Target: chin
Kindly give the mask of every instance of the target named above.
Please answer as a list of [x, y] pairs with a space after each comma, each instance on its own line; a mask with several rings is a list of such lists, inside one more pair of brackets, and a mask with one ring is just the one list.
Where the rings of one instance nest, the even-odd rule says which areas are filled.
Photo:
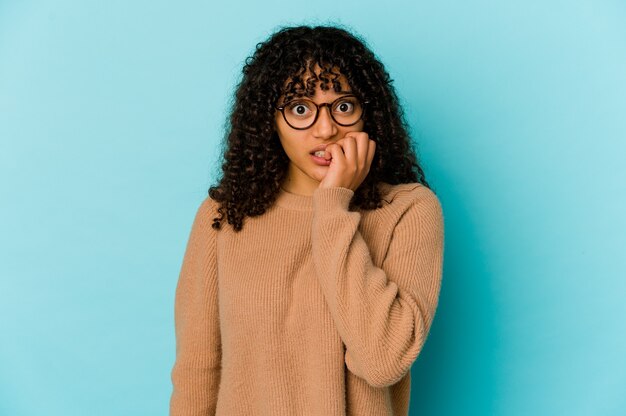
[[321, 166], [317, 166], [318, 169], [315, 169], [309, 172], [308, 175], [310, 178], [318, 182], [321, 182], [324, 178], [326, 174], [327, 170], [328, 167]]

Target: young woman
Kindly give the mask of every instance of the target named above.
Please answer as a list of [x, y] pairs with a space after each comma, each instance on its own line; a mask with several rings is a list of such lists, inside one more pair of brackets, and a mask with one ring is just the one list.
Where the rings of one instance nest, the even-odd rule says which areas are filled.
[[360, 415], [407, 415], [410, 396], [410, 368], [422, 349], [435, 314], [442, 276], [443, 248], [443, 214], [439, 200], [426, 181], [410, 144], [407, 126], [389, 75], [362, 39], [337, 26], [299, 26], [280, 29], [266, 41], [258, 44], [254, 54], [246, 60], [230, 117], [225, 146], [222, 177], [197, 209], [182, 265], [175, 298], [176, 358], [172, 371], [171, 415]]

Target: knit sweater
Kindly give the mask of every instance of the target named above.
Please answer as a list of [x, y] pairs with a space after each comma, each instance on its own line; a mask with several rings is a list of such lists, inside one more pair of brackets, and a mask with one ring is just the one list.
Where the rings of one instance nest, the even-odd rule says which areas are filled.
[[423, 347], [436, 311], [442, 278], [444, 237], [443, 214], [438, 197], [428, 188], [418, 183], [393, 185], [382, 182], [383, 207], [369, 211], [351, 207], [352, 190], [343, 187], [317, 188], [311, 197], [281, 190], [272, 206], [260, 216], [246, 218], [242, 231], [236, 232], [224, 221], [220, 231], [211, 227], [218, 203], [207, 196], [197, 210], [182, 263], [174, 301], [176, 356], [171, 372], [173, 388], [170, 403], [170, 416], [197, 415], [237, 416], [353, 415], [358, 416], [408, 415], [410, 395], [410, 369]]

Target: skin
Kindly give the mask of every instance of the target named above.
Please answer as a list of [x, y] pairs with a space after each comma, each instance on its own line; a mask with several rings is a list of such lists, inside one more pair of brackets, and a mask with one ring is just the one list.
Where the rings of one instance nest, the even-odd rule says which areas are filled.
[[[367, 133], [362, 131], [364, 123], [362, 119], [354, 125], [345, 127], [338, 124], [331, 118], [329, 108], [323, 107], [315, 124], [305, 130], [297, 130], [290, 127], [285, 121], [280, 111], [276, 110], [274, 121], [276, 130], [283, 148], [290, 160], [287, 176], [282, 186], [286, 191], [297, 194], [311, 196], [317, 188], [342, 187], [355, 191], [368, 174], [375, 151], [375, 142], [369, 138]], [[311, 99], [318, 104], [329, 103], [342, 96], [347, 91], [352, 91], [343, 75], [339, 79], [342, 86], [342, 93], [336, 93], [332, 88], [323, 92], [318, 81], [315, 94]], [[327, 144], [325, 159], [332, 161], [329, 166], [317, 165], [312, 159], [309, 153], [313, 148], [321, 144]], [[279, 103], [283, 103], [283, 97], [279, 97]], [[319, 74], [319, 66], [315, 70]]]

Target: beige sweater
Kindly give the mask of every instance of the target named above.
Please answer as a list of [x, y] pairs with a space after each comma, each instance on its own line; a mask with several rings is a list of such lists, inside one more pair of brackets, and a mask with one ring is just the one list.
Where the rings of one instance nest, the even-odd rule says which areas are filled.
[[437, 307], [442, 275], [444, 234], [442, 209], [438, 198], [429, 188], [417, 183], [394, 185], [381, 183], [384, 207], [371, 211], [349, 210], [349, 204], [354, 191], [341, 187], [317, 189], [311, 197], [281, 191], [274, 205], [261, 216], [246, 218], [242, 232], [236, 234], [225, 221], [219, 231], [211, 227], [217, 204], [208, 196], [201, 204], [195, 217], [183, 261], [175, 296], [176, 359], [171, 372], [173, 390], [170, 400], [170, 415], [264, 416], [277, 415], [345, 415], [368, 416], [407, 415], [410, 396], [410, 369], [424, 345]]

